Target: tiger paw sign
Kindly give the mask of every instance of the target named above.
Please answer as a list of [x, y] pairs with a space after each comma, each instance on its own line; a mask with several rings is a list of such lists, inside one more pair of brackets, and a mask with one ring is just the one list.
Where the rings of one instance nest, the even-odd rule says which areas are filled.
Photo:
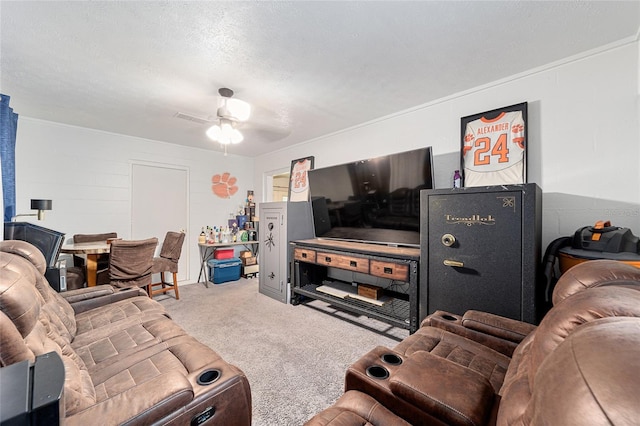
[[227, 172], [221, 174], [215, 174], [212, 178], [212, 190], [213, 194], [221, 198], [229, 198], [233, 195], [238, 191], [238, 187], [236, 185], [237, 179]]

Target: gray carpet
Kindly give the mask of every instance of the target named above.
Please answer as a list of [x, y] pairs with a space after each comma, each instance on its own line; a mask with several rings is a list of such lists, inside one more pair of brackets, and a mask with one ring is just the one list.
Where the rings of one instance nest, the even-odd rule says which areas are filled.
[[216, 285], [193, 284], [180, 287], [180, 300], [176, 301], [171, 295], [154, 297], [166, 307], [173, 319], [192, 335], [216, 351], [227, 361], [242, 369], [248, 378], [252, 392], [253, 426], [280, 425], [300, 425], [317, 413], [332, 404], [343, 392], [344, 375], [347, 367], [361, 356], [378, 345], [393, 347], [409, 332], [375, 320], [341, 311], [321, 301], [313, 301], [305, 305], [286, 305], [259, 293], [258, 280], [254, 278]]

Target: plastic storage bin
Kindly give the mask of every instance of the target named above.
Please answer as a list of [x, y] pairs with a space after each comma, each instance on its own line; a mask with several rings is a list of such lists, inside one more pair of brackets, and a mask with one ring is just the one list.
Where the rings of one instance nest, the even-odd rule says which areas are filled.
[[234, 257], [234, 251], [233, 247], [228, 249], [219, 249], [215, 250], [214, 255], [214, 259], [230, 259]]
[[240, 279], [242, 261], [238, 258], [233, 258], [231, 259], [212, 259], [207, 262], [209, 269], [209, 281], [218, 284], [231, 281], [235, 281]]

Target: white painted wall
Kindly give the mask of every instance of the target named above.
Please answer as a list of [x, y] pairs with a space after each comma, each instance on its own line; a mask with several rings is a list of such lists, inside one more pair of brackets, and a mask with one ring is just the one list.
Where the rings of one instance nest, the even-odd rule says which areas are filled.
[[[116, 231], [122, 238], [131, 238], [131, 161], [139, 161], [184, 167], [189, 169], [189, 227], [186, 240], [190, 276], [189, 282], [196, 281], [200, 267], [197, 240], [202, 226], [226, 225], [231, 212], [236, 213], [240, 205], [244, 205], [247, 189], [253, 189], [253, 159], [231, 155], [225, 157], [221, 152], [198, 149], [43, 121], [19, 116], [16, 150], [17, 213], [30, 213], [30, 198], [53, 199], [53, 210], [46, 213], [45, 221], [28, 220], [43, 226], [66, 233], [68, 238], [77, 233], [96, 233]], [[238, 192], [229, 199], [222, 199], [212, 193], [211, 176], [228, 171], [237, 178]], [[157, 190], [157, 197], [163, 197], [162, 190]], [[165, 234], [157, 236], [161, 244]]]
[[[255, 164], [255, 188], [262, 188], [262, 178], [272, 170], [287, 167], [293, 159], [314, 155], [316, 168], [427, 146], [433, 146], [437, 187], [448, 187], [454, 169], [458, 167], [458, 155], [460, 144], [460, 117], [525, 101], [529, 102], [529, 145], [528, 150], [529, 182], [536, 182], [543, 189], [543, 242], [545, 246], [554, 238], [572, 234], [577, 228], [608, 218], [615, 225], [629, 227], [640, 236], [640, 143], [639, 96], [640, 72], [638, 62], [640, 50], [636, 39], [547, 66], [437, 101], [338, 133], [326, 136], [257, 158]], [[262, 193], [256, 192], [256, 200], [263, 200]]]
[[[640, 235], [640, 89], [639, 44], [636, 40], [516, 76], [347, 130], [253, 159], [169, 144], [20, 117], [16, 153], [17, 213], [29, 212], [30, 198], [51, 198], [54, 208], [40, 224], [69, 234], [116, 231], [126, 239], [130, 232], [130, 162], [137, 160], [188, 167], [190, 178], [188, 243], [190, 248], [190, 280], [195, 281], [199, 272], [197, 238], [201, 226], [222, 224], [243, 203], [248, 189], [255, 189], [257, 202], [264, 200], [265, 175], [289, 170], [291, 160], [313, 155], [317, 168], [431, 145], [434, 149], [437, 187], [447, 187], [458, 161], [460, 117], [524, 101], [529, 102], [529, 181], [538, 183], [544, 191], [543, 244], [558, 236], [569, 235], [578, 228], [601, 219], [611, 219], [615, 225], [628, 227]], [[211, 193], [211, 176], [227, 171], [237, 177], [239, 190], [230, 200], [219, 199]]]

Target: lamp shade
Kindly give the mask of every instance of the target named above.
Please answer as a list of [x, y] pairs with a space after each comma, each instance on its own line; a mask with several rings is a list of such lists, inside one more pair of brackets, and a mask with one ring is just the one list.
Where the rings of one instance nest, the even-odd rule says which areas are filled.
[[241, 132], [233, 127], [233, 125], [231, 121], [223, 119], [220, 120], [220, 125], [216, 124], [209, 128], [206, 133], [209, 138], [220, 143], [224, 145], [231, 144], [235, 144], [240, 142], [243, 140], [243, 136]]
[[216, 124], [211, 127], [207, 130], [206, 135], [211, 139], [215, 141], [219, 141], [221, 139], [222, 135], [222, 131], [219, 125]]
[[31, 199], [31, 209], [34, 210], [52, 210], [52, 200], [38, 199]]

